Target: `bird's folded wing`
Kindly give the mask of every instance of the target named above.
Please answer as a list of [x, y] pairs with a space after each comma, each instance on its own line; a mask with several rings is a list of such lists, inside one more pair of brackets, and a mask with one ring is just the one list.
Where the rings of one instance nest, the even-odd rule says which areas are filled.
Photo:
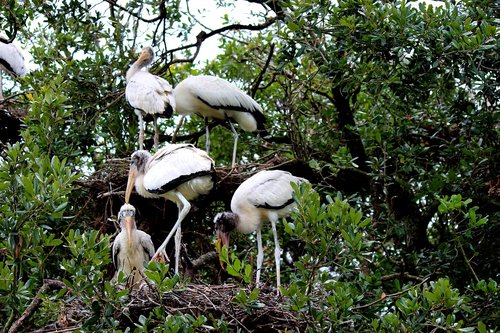
[[127, 101], [134, 107], [148, 113], [162, 113], [165, 108], [165, 102], [172, 104], [173, 96], [169, 96], [172, 89], [168, 82], [147, 72], [137, 72], [127, 84], [125, 93]]
[[263, 113], [262, 109], [259, 104], [248, 95], [241, 90], [229, 83], [229, 82], [219, 78], [213, 77], [199, 77], [199, 84], [194, 84], [190, 86], [191, 93], [206, 104], [215, 109], [220, 109], [236, 111], [251, 112], [256, 112]]
[[163, 92], [172, 93], [173, 89], [169, 82], [161, 77], [155, 76], [156, 80], [158, 84], [158, 92]]
[[118, 256], [120, 252], [120, 244], [117, 240], [115, 237], [115, 239], [112, 246], [112, 258], [115, 269], [119, 269], [118, 264], [119, 264], [118, 260]]
[[139, 231], [141, 235], [139, 238], [140, 240], [140, 244], [144, 250], [148, 257], [147, 260], [149, 260], [154, 256], [155, 252], [154, 244], [153, 243], [149, 234], [139, 230]]
[[198, 149], [188, 144], [181, 147], [176, 147], [170, 150], [161, 151], [161, 154], [152, 156], [157, 160], [153, 160], [148, 171], [144, 177], [144, 185], [147, 191], [160, 194], [165, 193], [175, 188], [183, 183], [195, 178], [207, 175], [211, 175], [214, 171], [213, 160], [203, 151]]
[[276, 173], [272, 172], [263, 173], [261, 177], [257, 177], [254, 182], [249, 184], [248, 188], [245, 189], [246, 195], [250, 203], [256, 207], [270, 209], [280, 209], [290, 205], [294, 201], [292, 196], [293, 190], [290, 184], [291, 181], [295, 181], [299, 179], [288, 173]]

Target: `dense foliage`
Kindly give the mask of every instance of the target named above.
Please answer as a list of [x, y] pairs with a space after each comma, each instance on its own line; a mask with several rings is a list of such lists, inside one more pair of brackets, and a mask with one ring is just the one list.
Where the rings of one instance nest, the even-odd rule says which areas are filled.
[[[200, 9], [195, 1], [83, 1], [2, 1], [0, 12], [2, 39], [15, 40], [31, 53], [33, 71], [16, 82], [4, 75], [4, 95], [13, 97], [0, 102], [0, 112], [23, 110], [16, 136], [0, 142], [0, 325], [4, 331], [31, 331], [56, 323], [82, 331], [226, 331], [233, 328], [234, 320], [205, 313], [194, 316], [158, 304], [137, 314], [129, 313], [130, 292], [113, 286], [110, 250], [114, 229], [113, 220], [123, 200], [116, 182], [96, 192], [92, 182], [96, 173], [113, 177], [112, 161], [128, 158], [137, 146], [137, 118], [124, 97], [125, 73], [143, 46], [153, 45], [157, 58], [150, 70], [175, 85], [190, 74], [210, 74], [226, 78], [248, 92], [264, 107], [270, 136], [266, 141], [252, 134], [241, 133], [238, 151], [239, 163], [260, 167], [288, 168], [312, 183], [296, 189], [297, 211], [278, 228], [282, 249], [283, 310], [291, 311], [306, 324], [306, 331], [455, 332], [493, 332], [499, 330], [500, 224], [500, 35], [499, 3], [493, 0], [474, 0], [422, 3], [400, 1], [344, 0], [214, 2]], [[202, 201], [183, 230], [188, 256], [196, 257], [213, 250], [213, 215], [229, 204], [234, 186], [221, 181], [219, 194]], [[248, 288], [255, 248], [252, 237], [238, 236], [230, 253], [221, 253], [228, 272], [223, 279], [242, 284], [232, 301], [251, 313], [266, 304], [258, 301], [265, 289]], [[166, 264], [149, 264], [146, 274], [160, 295], [192, 283], [216, 284], [221, 274], [217, 259], [188, 277], [174, 276]], [[230, 163], [232, 134], [220, 125], [212, 130], [211, 154], [220, 170]], [[198, 117], [187, 118], [177, 138], [204, 147], [204, 122]], [[163, 141], [169, 141], [180, 116], [160, 120]], [[219, 54], [200, 61], [207, 44], [218, 37]], [[266, 258], [273, 258], [272, 233], [265, 227]], [[273, 263], [264, 263], [266, 284], [274, 284]], [[165, 237], [148, 224], [156, 246]], [[225, 13], [216, 27], [213, 22], [215, 8]], [[150, 217], [145, 208], [138, 220], [145, 226]], [[156, 200], [155, 205], [172, 212], [172, 206]], [[30, 305], [34, 307], [27, 318], [20, 321]], [[241, 331], [256, 329], [241, 325]], [[69, 316], [72, 308], [82, 310]]]

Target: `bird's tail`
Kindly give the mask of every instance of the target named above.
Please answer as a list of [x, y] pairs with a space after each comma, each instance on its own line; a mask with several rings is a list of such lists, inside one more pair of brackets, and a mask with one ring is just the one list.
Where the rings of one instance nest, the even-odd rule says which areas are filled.
[[167, 103], [164, 110], [164, 114], [166, 118], [170, 118], [173, 114], [174, 110], [172, 106], [168, 103]]
[[256, 111], [258, 112], [254, 112], [253, 115], [256, 121], [257, 125], [257, 134], [262, 138], [269, 136], [269, 133], [267, 129], [266, 128], [266, 119], [263, 113]]

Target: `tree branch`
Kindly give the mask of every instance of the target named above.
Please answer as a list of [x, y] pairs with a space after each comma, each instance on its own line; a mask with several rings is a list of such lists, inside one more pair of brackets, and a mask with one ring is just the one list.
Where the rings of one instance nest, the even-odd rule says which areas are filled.
[[26, 320], [29, 319], [41, 303], [41, 295], [49, 290], [53, 288], [66, 288], [66, 285], [61, 281], [57, 280], [45, 279], [43, 284], [30, 304], [25, 310], [18, 320], [14, 322], [8, 331], [8, 333], [14, 333], [18, 331]]
[[[159, 69], [159, 73], [162, 74], [166, 72], [169, 66], [179, 63], [192, 63], [196, 58], [201, 48], [202, 43], [209, 38], [227, 31], [243, 30], [258, 31], [262, 30], [270, 26], [279, 19], [276, 17], [265, 19], [267, 20], [261, 24], [255, 25], [233, 24], [229, 25], [213, 30], [209, 32], [202, 31], [198, 34], [196, 38], [196, 42], [173, 49], [172, 49], [167, 52], [172, 60]], [[173, 54], [180, 51], [186, 50], [192, 48], [196, 48], [196, 49], [192, 57], [185, 59], [174, 59]]]

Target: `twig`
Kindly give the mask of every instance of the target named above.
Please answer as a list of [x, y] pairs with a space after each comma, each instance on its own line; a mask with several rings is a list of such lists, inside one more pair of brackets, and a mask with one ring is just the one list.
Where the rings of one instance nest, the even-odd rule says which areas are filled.
[[416, 285], [403, 290], [402, 291], [387, 295], [382, 294], [382, 297], [376, 300], [366, 304], [358, 306], [352, 307], [351, 310], [357, 310], [369, 307], [373, 305], [383, 301], [388, 298], [396, 297], [406, 293], [414, 288], [419, 286], [426, 282], [430, 277], [430, 276], [424, 279], [419, 283]]
[[460, 251], [462, 255], [467, 266], [471, 272], [477, 282], [479, 282], [479, 279], [474, 270], [468, 259], [466, 254], [464, 250], [461, 242], [459, 237], [457, 235], [455, 238], [459, 246]]
[[45, 279], [43, 284], [30, 304], [25, 310], [18, 320], [14, 322], [8, 331], [8, 333], [14, 333], [18, 331], [26, 320], [33, 314], [40, 304], [42, 300], [41, 299], [41, 295], [50, 289], [55, 287], [60, 288], [64, 288], [67, 286], [61, 281], [57, 280]]
[[405, 273], [397, 273], [386, 275], [381, 277], [381, 281], [385, 281], [392, 280], [398, 278], [405, 278], [410, 280], [414, 280], [420, 282], [424, 281], [424, 278], [422, 278], [418, 276], [412, 275], [407, 272], [403, 272]]
[[39, 330], [32, 332], [43, 333], [56, 333], [69, 332], [77, 330], [81, 328], [81, 326], [72, 326], [74, 327], [63, 328], [65, 329], [47, 330], [39, 331]]

